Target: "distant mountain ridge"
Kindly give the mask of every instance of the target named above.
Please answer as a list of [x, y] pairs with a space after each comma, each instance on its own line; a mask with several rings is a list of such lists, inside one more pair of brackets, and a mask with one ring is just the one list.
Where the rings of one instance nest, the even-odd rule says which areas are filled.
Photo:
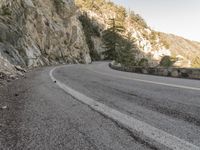
[[192, 58], [192, 59], [197, 55], [199, 55], [200, 57], [200, 42], [194, 41], [189, 40], [183, 37], [172, 34], [161, 33], [160, 36], [160, 37], [165, 39], [170, 45], [170, 48], [174, 50], [172, 52], [177, 55], [179, 54], [187, 58]]
[[164, 38], [167, 43], [169, 43], [170, 48], [172, 52], [172, 56], [173, 55], [179, 56], [178, 55], [182, 56], [187, 59], [191, 61], [191, 67], [200, 67], [200, 42], [192, 41], [182, 37], [176, 35], [163, 33], [160, 33], [160, 38]]

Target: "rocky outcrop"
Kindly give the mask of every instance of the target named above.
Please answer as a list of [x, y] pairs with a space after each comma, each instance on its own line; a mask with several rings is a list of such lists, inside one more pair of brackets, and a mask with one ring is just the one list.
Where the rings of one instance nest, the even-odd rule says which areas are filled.
[[0, 66], [0, 72], [4, 71], [4, 72], [8, 73], [8, 72], [12, 73], [16, 71], [15, 66], [29, 67], [29, 68], [46, 65], [61, 63], [90, 63], [91, 61], [89, 51], [81, 25], [76, 15], [76, 8], [74, 4], [73, 0], [1, 0], [0, 3]]

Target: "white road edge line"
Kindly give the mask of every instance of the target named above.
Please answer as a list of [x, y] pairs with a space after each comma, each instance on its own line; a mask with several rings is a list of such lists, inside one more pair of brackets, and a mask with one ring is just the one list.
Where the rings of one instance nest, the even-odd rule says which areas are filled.
[[141, 134], [149, 139], [165, 146], [171, 149], [176, 150], [200, 150], [200, 147], [197, 146], [184, 140], [170, 134], [160, 129], [158, 129], [144, 122], [138, 120], [132, 117], [122, 113], [103, 104], [98, 102], [75, 90], [62, 83], [62, 82], [56, 79], [53, 75], [54, 70], [58, 68], [56, 66], [55, 68], [51, 70], [49, 74], [52, 80], [52, 81], [56, 81], [57, 85], [66, 92], [73, 96], [74, 97], [81, 102], [89, 106], [94, 109], [94, 110], [103, 114], [110, 118], [111, 118], [127, 128], [128, 128], [133, 132], [141, 133]]
[[160, 85], [162, 85], [170, 87], [180, 88], [184, 89], [195, 90], [200, 91], [200, 88], [191, 87], [187, 86], [179, 85], [171, 84], [159, 82], [146, 80], [135, 78], [131, 78], [122, 76], [107, 74], [109, 73], [104, 73], [97, 71], [96, 71], [89, 69], [90, 70], [93, 72], [104, 75], [112, 77], [124, 79], [136, 81], [147, 83], [155, 84]]

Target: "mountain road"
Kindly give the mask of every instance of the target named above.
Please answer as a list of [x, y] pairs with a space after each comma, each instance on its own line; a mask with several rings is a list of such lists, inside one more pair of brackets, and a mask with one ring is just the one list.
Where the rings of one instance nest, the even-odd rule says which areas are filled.
[[0, 88], [0, 149], [6, 150], [31, 149], [45, 149], [52, 150], [56, 149], [73, 150], [131, 150], [166, 149], [189, 150], [200, 150], [200, 81], [187, 79], [173, 78], [123, 72], [110, 69], [107, 62], [96, 62], [86, 65], [81, 64], [75, 65], [67, 65], [52, 67], [47, 67], [36, 69], [26, 74], [25, 77], [12, 82], [5, 87]]

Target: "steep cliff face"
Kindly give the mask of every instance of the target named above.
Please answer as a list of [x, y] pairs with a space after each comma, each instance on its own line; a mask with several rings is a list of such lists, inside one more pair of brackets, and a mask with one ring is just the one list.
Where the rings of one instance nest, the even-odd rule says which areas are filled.
[[77, 18], [76, 13], [76, 8], [74, 4], [73, 0], [1, 0], [0, 3], [0, 65], [0, 71], [11, 73], [16, 70], [14, 66], [31, 67], [35, 67], [45, 65], [60, 63], [90, 63], [91, 61], [88, 48], [82, 28], [82, 26]]

